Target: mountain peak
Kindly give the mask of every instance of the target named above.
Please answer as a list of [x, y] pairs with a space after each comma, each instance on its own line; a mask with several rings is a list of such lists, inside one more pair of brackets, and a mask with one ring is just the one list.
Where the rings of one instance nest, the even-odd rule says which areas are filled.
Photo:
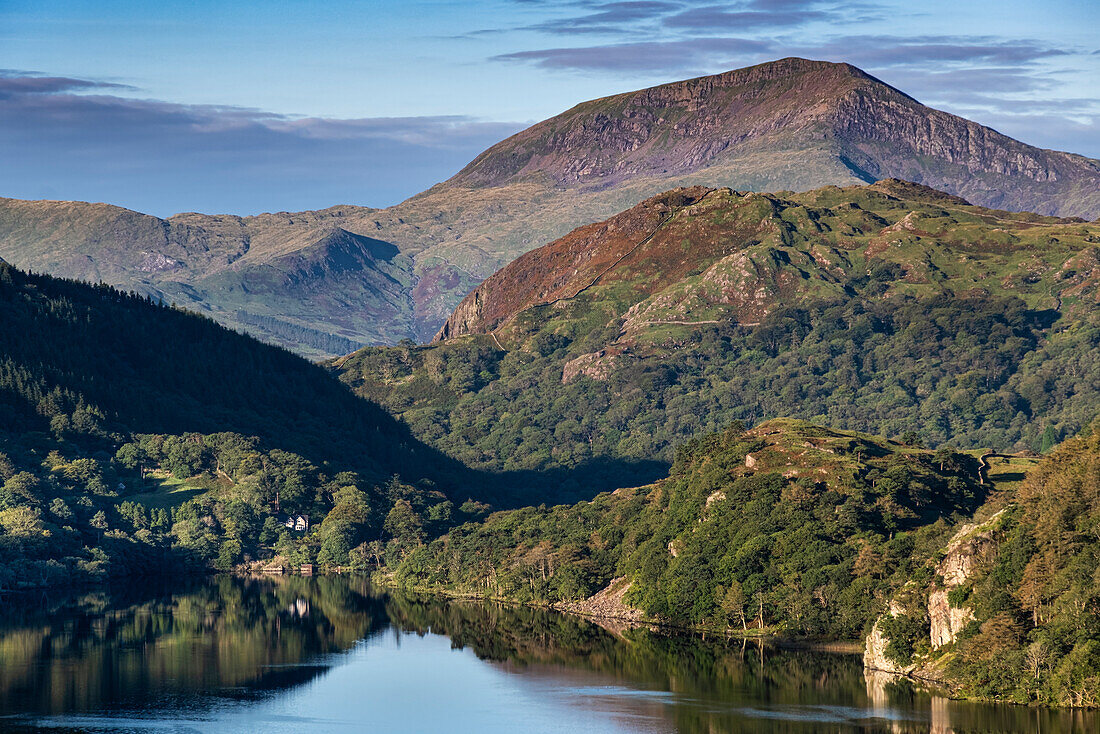
[[[560, 186], [592, 186], [603, 189], [637, 177], [689, 174], [735, 158], [763, 139], [817, 125], [837, 100], [857, 88], [878, 87], [885, 93], [905, 96], [852, 65], [792, 58], [591, 100], [519, 133], [484, 152], [443, 186], [478, 188], [530, 181]], [[825, 136], [817, 132], [811, 139], [823, 140]]]

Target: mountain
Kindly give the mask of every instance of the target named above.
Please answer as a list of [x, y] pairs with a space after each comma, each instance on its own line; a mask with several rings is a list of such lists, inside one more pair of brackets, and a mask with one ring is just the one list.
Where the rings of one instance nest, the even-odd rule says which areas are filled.
[[[870, 186], [827, 187], [800, 194], [759, 194], [698, 187], [669, 191], [518, 258], [474, 290], [454, 311], [431, 346], [366, 349], [331, 363], [352, 388], [397, 414], [425, 441], [473, 466], [495, 470], [565, 468], [601, 457], [671, 460], [674, 445], [737, 420], [750, 424], [779, 414], [882, 435], [919, 434], [926, 444], [1038, 450], [1084, 428], [1100, 409], [1100, 224], [984, 208], [920, 185], [886, 179]], [[658, 477], [650, 472], [622, 479], [642, 483]]]
[[388, 340], [389, 330], [411, 329], [410, 290], [414, 282], [413, 261], [392, 244], [364, 234], [354, 233], [342, 226], [349, 211], [361, 215], [366, 209], [342, 208], [306, 214], [247, 217], [182, 214], [163, 220], [110, 205], [73, 202], [28, 202], [7, 199], [0, 201], [1, 252], [10, 262], [25, 269], [94, 282], [104, 282], [208, 314], [230, 327], [241, 329], [312, 356], [345, 353], [364, 343]]
[[429, 339], [463, 296], [506, 263], [589, 222], [598, 221], [672, 187], [697, 185], [759, 191], [805, 190], [829, 184], [846, 186], [894, 176], [932, 186], [985, 206], [1089, 218], [1100, 216], [1100, 161], [1031, 147], [980, 125], [928, 107], [850, 65], [785, 58], [762, 65], [585, 102], [491, 147], [449, 180], [387, 210], [342, 206], [314, 212], [266, 214], [252, 217], [182, 214], [163, 220], [98, 203], [0, 201], [0, 254], [17, 266], [73, 278], [96, 279], [207, 313], [221, 322], [313, 357], [346, 353], [359, 344]]

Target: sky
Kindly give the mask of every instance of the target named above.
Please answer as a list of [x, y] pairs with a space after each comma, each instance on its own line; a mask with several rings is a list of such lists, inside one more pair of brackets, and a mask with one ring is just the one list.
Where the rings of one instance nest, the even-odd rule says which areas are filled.
[[313, 209], [344, 203], [386, 207], [451, 176], [480, 151], [510, 134], [584, 100], [791, 56], [853, 63], [930, 106], [968, 117], [1028, 143], [1100, 157], [1100, 3], [1095, 0], [862, 0], [842, 3], [829, 0], [486, 0], [482, 2], [358, 0], [0, 0], [0, 197], [104, 201], [163, 216], [182, 211], [248, 213]]

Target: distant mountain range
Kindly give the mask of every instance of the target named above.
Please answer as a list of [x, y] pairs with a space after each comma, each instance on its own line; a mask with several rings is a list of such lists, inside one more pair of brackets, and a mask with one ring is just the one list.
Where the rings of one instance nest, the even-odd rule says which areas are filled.
[[491, 147], [449, 180], [387, 210], [343, 205], [320, 211], [249, 216], [182, 214], [164, 220], [100, 203], [0, 201], [0, 254], [16, 266], [66, 277], [99, 280], [205, 312], [225, 324], [313, 357], [347, 353], [360, 344], [430, 339], [462, 297], [485, 278], [521, 254], [675, 186], [699, 185], [758, 191], [806, 190], [830, 184], [843, 186], [894, 177], [929, 185], [985, 206], [1091, 219], [1100, 215], [1100, 161], [1031, 147], [973, 122], [928, 107], [850, 65], [791, 59], [585, 102]]

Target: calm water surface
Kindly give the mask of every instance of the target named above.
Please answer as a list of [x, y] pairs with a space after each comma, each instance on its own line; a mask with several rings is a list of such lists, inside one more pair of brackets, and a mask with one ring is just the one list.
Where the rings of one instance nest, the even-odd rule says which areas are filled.
[[610, 631], [576, 618], [539, 611], [444, 601], [376, 592], [361, 580], [337, 578], [219, 578], [178, 591], [132, 590], [65, 600], [38, 598], [0, 606], [0, 728], [6, 731], [243, 732], [472, 732], [662, 732], [1098, 732], [1100, 722], [1090, 714], [951, 702], [900, 683], [865, 679], [858, 656], [782, 650], [659, 635], [644, 630]]

